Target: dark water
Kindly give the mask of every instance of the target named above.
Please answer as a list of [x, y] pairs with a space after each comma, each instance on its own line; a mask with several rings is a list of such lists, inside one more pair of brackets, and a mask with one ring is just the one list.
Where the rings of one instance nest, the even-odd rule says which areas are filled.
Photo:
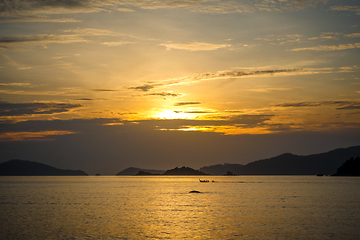
[[[0, 239], [163, 239], [334, 239], [360, 239], [360, 178], [301, 176], [240, 176], [232, 177], [208, 176], [210, 183], [200, 183], [197, 177], [104, 177], [0, 177]], [[201, 193], [188, 193], [193, 190], [201, 191]]]

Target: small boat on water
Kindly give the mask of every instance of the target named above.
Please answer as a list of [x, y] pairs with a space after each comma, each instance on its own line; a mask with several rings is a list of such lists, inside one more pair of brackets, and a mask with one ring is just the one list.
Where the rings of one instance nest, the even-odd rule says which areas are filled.
[[203, 180], [199, 179], [200, 182], [209, 182], [209, 180]]

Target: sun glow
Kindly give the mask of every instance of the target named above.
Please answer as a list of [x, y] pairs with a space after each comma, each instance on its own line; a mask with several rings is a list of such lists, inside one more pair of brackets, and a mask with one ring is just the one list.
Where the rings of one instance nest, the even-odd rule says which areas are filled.
[[175, 110], [171, 110], [165, 109], [167, 110], [161, 110], [163, 111], [159, 112], [152, 116], [153, 118], [162, 119], [191, 119], [192, 117], [192, 115], [188, 113], [185, 113], [183, 110], [179, 109]]

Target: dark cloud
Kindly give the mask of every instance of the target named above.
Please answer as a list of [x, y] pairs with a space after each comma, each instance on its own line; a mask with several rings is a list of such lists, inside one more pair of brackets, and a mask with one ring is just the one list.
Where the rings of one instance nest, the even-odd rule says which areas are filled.
[[33, 114], [49, 114], [65, 112], [69, 111], [71, 109], [81, 107], [81, 105], [77, 104], [54, 103], [14, 103], [0, 102], [0, 116], [17, 116]]
[[202, 104], [199, 102], [177, 102], [179, 103], [175, 103], [174, 106], [180, 106], [189, 105], [193, 105]]
[[82, 42], [87, 41], [80, 37], [72, 35], [67, 35], [45, 34], [40, 34], [38, 35], [19, 35], [7, 37], [7, 36], [0, 37], [0, 48], [11, 48], [15, 45], [24, 44], [38, 44], [57, 43], [65, 43], [78, 42]]
[[119, 90], [107, 89], [92, 89], [92, 91], [99, 92], [108, 92], [113, 91], [117, 91]]
[[204, 73], [193, 77], [193, 80], [203, 80], [221, 78], [236, 78], [249, 76], [260, 75], [271, 75], [283, 73], [290, 73], [300, 71], [303, 69], [279, 69], [277, 70], [255, 70], [257, 71], [249, 70], [233, 70], [221, 71], [214, 73]]
[[[187, 9], [191, 11], [195, 11], [211, 13], [226, 13], [264, 11], [280, 11], [297, 9], [301, 9], [307, 6], [315, 6], [320, 2], [326, 2], [326, 0], [300, 0], [276, 1], [260, 0], [255, 2], [250, 0], [237, 1], [227, 0], [217, 1], [197, 0], [175, 1], [171, 0], [151, 1], [127, 0], [129, 1], [115, 0], [28, 0], [7, 0], [5, 1], [0, 1], [0, 14], [12, 17], [17, 17], [16, 21], [21, 21], [21, 17], [25, 21], [36, 19], [43, 21], [47, 20], [43, 15], [54, 14], [85, 13], [116, 10], [123, 11], [134, 11], [133, 8], [150, 9], [179, 8]], [[331, 10], [346, 10], [350, 7], [344, 7]], [[358, 9], [351, 9], [355, 11]]]
[[9, 37], [0, 37], [0, 43], [13, 43], [26, 42], [30, 42], [47, 41], [52, 41], [56, 40], [56, 41], [60, 40], [59, 38], [53, 35], [47, 35], [43, 34], [45, 35], [27, 35], [29, 36], [21, 35]]
[[360, 109], [360, 103], [357, 105], [350, 105], [342, 107], [338, 107], [337, 110], [356, 110]]
[[76, 99], [74, 100], [85, 101], [91, 101], [95, 99], [87, 98], [79, 98], [81, 99]]
[[344, 110], [359, 109], [360, 107], [360, 101], [349, 101], [345, 100], [343, 101], [329, 101], [309, 102], [301, 102], [285, 103], [274, 105], [277, 107], [285, 107], [285, 108], [289, 107], [294, 108], [307, 107], [311, 107], [330, 106], [336, 106], [338, 110]]
[[8, 15], [32, 16], [35, 14], [49, 14], [66, 13], [85, 12], [89, 12], [100, 11], [97, 7], [109, 1], [103, 0], [75, 0], [59, 0], [55, 1], [51, 0], [23, 0], [19, 1], [15, 0], [0, 1], [0, 13]]
[[178, 97], [182, 95], [180, 94], [178, 94], [166, 92], [161, 92], [159, 93], [155, 93], [145, 94], [145, 96], [155, 96], [170, 97]]
[[192, 76], [188, 76], [177, 79], [170, 79], [162, 81], [162, 83], [147, 83], [140, 86], [134, 87], [129, 87], [128, 89], [144, 91], [145, 92], [149, 91], [157, 87], [165, 86], [169, 86], [188, 83], [195, 83], [199, 81], [214, 80], [218, 79], [237, 78], [245, 77], [249, 76], [266, 75], [285, 74], [287, 73], [291, 74], [295, 72], [301, 72], [303, 69], [278, 69], [276, 70], [232, 70], [220, 71], [213, 73], [204, 73]]
[[148, 83], [141, 86], [135, 87], [130, 87], [127, 89], [138, 90], [146, 92], [158, 86], [160, 86], [163, 84]]
[[75, 99], [73, 100], [80, 101], [89, 101], [104, 100], [109, 100], [105, 98], [78, 98], [80, 99]]

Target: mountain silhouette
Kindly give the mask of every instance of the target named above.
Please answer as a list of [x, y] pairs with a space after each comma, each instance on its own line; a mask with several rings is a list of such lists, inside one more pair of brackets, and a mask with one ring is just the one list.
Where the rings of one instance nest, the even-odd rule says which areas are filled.
[[360, 146], [355, 146], [353, 147], [336, 149], [325, 153], [315, 154], [304, 156], [295, 155], [290, 153], [286, 153], [275, 157], [251, 162], [245, 165], [241, 164], [221, 164], [202, 167], [199, 170], [208, 174], [215, 175], [223, 175], [230, 171], [235, 174], [240, 175], [315, 175], [319, 173], [329, 175], [334, 174], [341, 165], [348, 159], [360, 156]]
[[84, 172], [80, 170], [68, 170], [60, 169], [44, 164], [36, 162], [24, 160], [19, 160], [11, 160], [0, 164], [0, 176], [84, 176], [89, 175]]
[[173, 169], [168, 170], [162, 175], [208, 175], [205, 173], [188, 167], [182, 166], [184, 167], [180, 168], [177, 167]]
[[360, 158], [358, 157], [354, 159], [352, 158], [346, 161], [342, 166], [337, 169], [337, 173], [332, 176], [360, 176]]

